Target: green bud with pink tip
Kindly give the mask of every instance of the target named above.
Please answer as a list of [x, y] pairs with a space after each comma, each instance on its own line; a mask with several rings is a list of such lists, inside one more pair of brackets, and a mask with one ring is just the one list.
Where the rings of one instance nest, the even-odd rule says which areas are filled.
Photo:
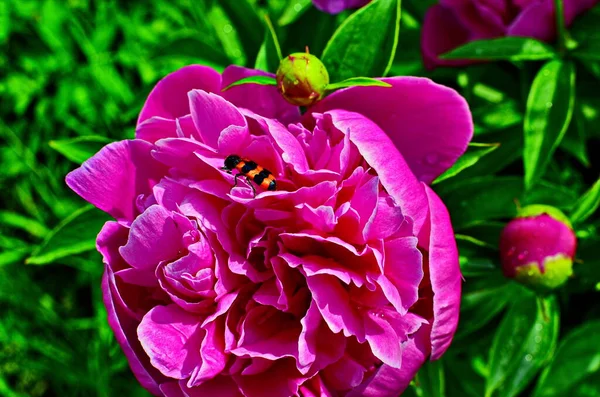
[[532, 205], [523, 208], [518, 211], [517, 217], [508, 223], [502, 232], [500, 242], [500, 253], [503, 271], [504, 275], [537, 290], [551, 290], [564, 284], [572, 274], [573, 260], [575, 255], [577, 240], [571, 224], [566, 216], [559, 210], [553, 207], [542, 205]]

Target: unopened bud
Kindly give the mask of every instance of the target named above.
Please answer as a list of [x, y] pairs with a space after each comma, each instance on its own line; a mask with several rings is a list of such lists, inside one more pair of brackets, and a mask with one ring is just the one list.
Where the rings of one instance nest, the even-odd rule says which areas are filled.
[[506, 277], [512, 278], [536, 290], [546, 290], [556, 288], [563, 284], [572, 274], [572, 269], [577, 243], [575, 234], [567, 217], [559, 210], [553, 207], [538, 205], [532, 205], [521, 209], [516, 218], [509, 222], [503, 230], [500, 241], [500, 252], [503, 272]]
[[316, 56], [306, 53], [294, 53], [281, 60], [276, 76], [278, 90], [288, 102], [298, 106], [308, 106], [313, 104], [322, 98], [329, 83], [329, 75], [323, 63]]

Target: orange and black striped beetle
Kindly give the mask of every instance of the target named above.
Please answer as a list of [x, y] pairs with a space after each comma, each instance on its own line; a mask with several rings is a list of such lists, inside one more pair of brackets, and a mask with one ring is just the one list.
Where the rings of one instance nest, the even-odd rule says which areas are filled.
[[239, 172], [235, 176], [235, 182], [233, 187], [236, 187], [239, 178], [241, 176], [245, 178], [252, 189], [255, 197], [256, 197], [256, 191], [252, 183], [252, 181], [262, 188], [269, 191], [275, 191], [277, 188], [277, 184], [275, 179], [271, 172], [251, 160], [233, 154], [228, 156], [224, 161], [224, 165], [221, 169], [231, 174], [235, 168]]

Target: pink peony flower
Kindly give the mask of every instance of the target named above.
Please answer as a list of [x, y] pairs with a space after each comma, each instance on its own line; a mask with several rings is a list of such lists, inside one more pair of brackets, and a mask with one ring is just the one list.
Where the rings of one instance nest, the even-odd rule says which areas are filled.
[[369, 3], [372, 0], [312, 0], [314, 6], [318, 9], [324, 12], [332, 14], [337, 14], [347, 9], [359, 8]]
[[[425, 17], [422, 34], [421, 45], [425, 66], [430, 69], [440, 65], [462, 65], [472, 63], [467, 61], [441, 60], [439, 56], [470, 41], [495, 38], [505, 36], [517, 36], [530, 37], [543, 41], [553, 41], [556, 35], [556, 25], [554, 5], [554, 0], [441, 0], [438, 4], [430, 8]], [[570, 25], [576, 16], [597, 4], [599, 0], [564, 0], [565, 24]]]
[[[335, 92], [302, 116], [270, 86], [242, 85], [221, 93], [221, 87], [256, 72], [231, 66], [221, 75], [206, 66], [188, 66], [164, 78], [151, 93], [140, 115], [135, 139], [110, 144], [67, 176], [67, 183], [76, 193], [117, 219], [105, 224], [96, 243], [106, 262], [103, 289], [110, 324], [139, 382], [156, 396], [300, 396], [397, 396], [408, 384], [427, 357], [438, 359], [450, 345], [458, 320], [461, 279], [454, 236], [446, 208], [427, 184], [450, 166], [463, 153], [472, 135], [471, 117], [465, 101], [452, 90], [420, 78], [386, 78], [391, 88], [355, 87]], [[278, 191], [257, 190], [257, 197], [243, 180], [233, 190], [234, 176], [221, 170], [225, 158], [233, 153], [250, 159], [271, 171], [277, 180]]]

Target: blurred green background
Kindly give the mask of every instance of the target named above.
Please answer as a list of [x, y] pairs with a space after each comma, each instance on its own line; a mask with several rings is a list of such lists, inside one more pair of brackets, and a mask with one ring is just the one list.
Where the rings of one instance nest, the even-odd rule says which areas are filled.
[[[269, 68], [269, 34], [263, 19], [268, 14], [277, 32], [283, 54], [304, 50], [307, 44], [313, 54], [320, 54], [334, 31], [352, 12], [331, 16], [316, 11], [307, 0], [147, 0], [0, 0], [0, 185], [2, 192], [0, 211], [0, 396], [113, 396], [146, 395], [134, 379], [106, 321], [99, 285], [103, 267], [93, 240], [108, 216], [86, 205], [65, 187], [63, 176], [108, 142], [133, 137], [137, 114], [151, 88], [164, 75], [186, 64], [203, 63], [220, 70], [231, 64]], [[549, 362], [559, 341], [576, 327], [582, 332], [583, 348], [591, 345], [593, 355], [572, 365], [573, 358], [553, 364], [553, 369], [565, 367], [561, 376], [578, 373], [573, 386], [577, 396], [600, 396], [600, 354], [598, 350], [600, 307], [594, 303], [600, 290], [599, 216], [590, 213], [577, 227], [580, 244], [575, 278], [555, 296], [536, 302], [531, 293], [500, 276], [496, 241], [505, 221], [516, 213], [515, 202], [552, 204], [572, 214], [597, 179], [600, 168], [600, 70], [599, 57], [577, 59], [577, 95], [572, 123], [539, 183], [531, 191], [523, 191], [523, 122], [529, 90], [541, 62], [504, 62], [428, 72], [423, 69], [419, 51], [420, 27], [424, 12], [433, 0], [404, 0], [398, 49], [389, 75], [423, 75], [453, 87], [469, 100], [476, 124], [475, 142], [485, 145], [470, 147], [471, 162], [454, 175], [433, 185], [447, 203], [456, 228], [466, 282], [461, 325], [454, 346], [442, 361], [425, 367], [408, 393], [423, 396], [480, 396], [492, 377], [489, 350], [539, 337], [543, 334], [512, 332], [510, 318], [525, 318], [524, 330], [537, 329], [538, 324], [557, 323], [542, 335], [548, 341], [541, 359], [530, 355], [527, 344], [514, 356], [537, 365], [512, 391], [500, 395], [531, 395], [527, 384]], [[571, 29], [574, 38], [595, 38], [598, 12]], [[505, 380], [517, 379], [516, 370], [499, 367]]]

